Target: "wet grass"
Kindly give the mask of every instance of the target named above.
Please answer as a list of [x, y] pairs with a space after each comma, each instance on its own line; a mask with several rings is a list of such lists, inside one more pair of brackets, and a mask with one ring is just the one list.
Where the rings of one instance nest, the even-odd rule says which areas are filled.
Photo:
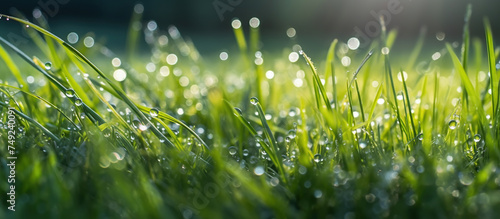
[[[244, 31], [247, 27], [238, 20], [232, 21], [239, 53], [222, 54], [217, 61], [200, 55], [191, 41], [184, 39], [174, 26], [165, 31], [146, 24], [142, 30], [133, 24], [141, 21], [141, 14], [133, 14], [125, 54], [115, 54], [104, 45], [85, 36], [71, 43], [51, 34], [43, 17], [36, 18], [33, 24], [19, 14], [15, 17], [2, 15], [0, 23], [17, 22], [23, 25], [41, 54], [37, 58], [29, 48], [22, 50], [4, 38], [0, 38], [0, 61], [5, 79], [0, 84], [1, 146], [8, 143], [8, 107], [13, 107], [16, 118], [16, 212], [8, 211], [6, 202], [1, 203], [0, 218], [331, 218], [472, 218], [496, 218], [500, 204], [499, 95], [496, 62], [499, 50], [495, 48], [489, 21], [484, 19], [486, 39], [476, 39], [468, 33], [469, 12], [465, 18], [463, 44], [444, 41], [432, 58], [419, 55], [424, 48], [424, 33], [417, 40], [414, 49], [406, 54], [394, 54], [390, 52], [397, 37], [397, 30], [384, 32], [366, 49], [350, 49], [346, 43], [335, 39], [325, 51], [325, 59], [314, 62], [307, 55], [307, 49], [296, 45], [279, 53], [269, 53], [259, 47], [259, 22], [255, 18], [251, 20], [248, 42]], [[142, 33], [152, 52], [148, 57], [138, 56], [135, 51]], [[2, 179], [8, 178], [7, 146], [1, 147]], [[8, 191], [8, 180], [1, 180], [0, 188], [3, 198]], [[391, 62], [393, 56], [409, 56], [407, 62]]]

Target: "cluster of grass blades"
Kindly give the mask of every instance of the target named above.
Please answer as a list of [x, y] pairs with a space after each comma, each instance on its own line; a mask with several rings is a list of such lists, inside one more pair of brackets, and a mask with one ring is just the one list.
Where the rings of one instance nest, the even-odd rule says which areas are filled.
[[[421, 57], [425, 36], [423, 31], [407, 61], [396, 61], [391, 50], [397, 38], [397, 30], [387, 32], [384, 26], [380, 38], [373, 40], [367, 53], [358, 49], [349, 49], [346, 43], [334, 39], [327, 51], [325, 61], [316, 65], [304, 51], [285, 49], [280, 53], [263, 52], [259, 46], [259, 22], [257, 18], [250, 19], [249, 43], [245, 38], [244, 25], [236, 18], [232, 24], [240, 54], [216, 61], [199, 54], [191, 40], [183, 38], [175, 27], [169, 27], [167, 33], [157, 29], [137, 29], [134, 23], [141, 22], [141, 12], [134, 12], [127, 42], [127, 51], [122, 58], [100, 43], [87, 47], [81, 42], [69, 43], [52, 34], [43, 15], [30, 22], [19, 13], [16, 17], [0, 14], [0, 26], [8, 22], [20, 22], [31, 38], [37, 51], [23, 50], [0, 36], [0, 70], [3, 77], [0, 83], [0, 143], [7, 146], [7, 109], [12, 106], [16, 115], [16, 212], [8, 211], [5, 202], [1, 203], [0, 218], [232, 218], [344, 218], [415, 217], [426, 218], [474, 217], [495, 218], [500, 205], [499, 93], [498, 75], [495, 63], [498, 58], [489, 21], [484, 19], [486, 40], [471, 39], [469, 29], [470, 7], [465, 20], [461, 57], [456, 54], [459, 43], [443, 43], [441, 50], [430, 59]], [[136, 49], [142, 30], [152, 55], [145, 59]], [[1, 147], [1, 179], [7, 179], [7, 147]], [[1, 180], [0, 190], [3, 198], [8, 188], [7, 180]], [[126, 79], [117, 81], [113, 74], [126, 72]]]

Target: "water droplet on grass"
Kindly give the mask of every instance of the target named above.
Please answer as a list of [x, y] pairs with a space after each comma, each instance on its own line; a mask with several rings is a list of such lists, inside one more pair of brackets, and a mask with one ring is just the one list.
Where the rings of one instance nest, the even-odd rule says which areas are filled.
[[269, 182], [271, 186], [277, 186], [279, 183], [279, 179], [277, 177], [273, 177]]
[[[236, 107], [234, 109], [239, 113], [239, 117], [240, 116], [243, 114], [241, 109]], [[238, 115], [237, 114], [237, 116], [238, 116]]]
[[43, 65], [45, 66], [45, 70], [51, 70], [52, 66], [52, 63], [51, 62], [47, 62]]
[[159, 110], [155, 108], [152, 108], [150, 111], [151, 118], [152, 116], [153, 118], [158, 116], [159, 112]]
[[476, 142], [477, 144], [477, 142], [481, 141], [481, 135], [477, 134], [474, 136], [474, 142]]
[[249, 154], [249, 150], [248, 149], [244, 149], [243, 152], [243, 156], [248, 156]]
[[229, 154], [233, 156], [234, 155], [237, 153], [237, 148], [233, 146], [229, 147]]
[[262, 166], [258, 166], [254, 169], [254, 173], [259, 176], [263, 174], [264, 174], [265, 171], [263, 167]]
[[81, 106], [83, 103], [83, 101], [79, 98], [78, 97], [75, 101], [75, 105], [77, 106]]
[[321, 155], [320, 154], [316, 154], [315, 156], [314, 154], [314, 160], [317, 164], [318, 163], [323, 160]]
[[249, 24], [252, 28], [256, 28], [259, 27], [260, 23], [260, 20], [258, 18], [254, 17], [250, 19]]
[[233, 20], [231, 24], [233, 28], [233, 29], [237, 29], [241, 28], [241, 21], [238, 19], [234, 19], [236, 20]]
[[417, 136], [418, 140], [422, 141], [423, 139], [423, 133], [422, 133]]
[[321, 190], [315, 190], [314, 194], [315, 198], [321, 198], [323, 194]]
[[250, 99], [250, 103], [253, 105], [257, 105], [259, 102], [257, 98], [255, 97], [253, 97]]
[[452, 130], [456, 129], [458, 122], [455, 120], [451, 120], [449, 123], [449, 128]]
[[65, 93], [66, 96], [70, 98], [74, 97], [75, 95], [75, 91], [72, 89], [67, 89]]
[[359, 145], [360, 148], [363, 149], [367, 147], [367, 144], [364, 142], [360, 142]]

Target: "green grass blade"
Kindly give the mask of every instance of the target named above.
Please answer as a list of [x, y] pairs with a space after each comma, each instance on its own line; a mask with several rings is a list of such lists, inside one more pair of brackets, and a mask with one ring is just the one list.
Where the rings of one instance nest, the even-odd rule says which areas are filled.
[[489, 125], [486, 119], [486, 115], [477, 92], [475, 90], [466, 74], [464, 69], [457, 56], [453, 50], [452, 46], [447, 42], [446, 46], [451, 56], [454, 65], [460, 76], [463, 83], [476, 110], [475, 110], [479, 115], [479, 119], [486, 136], [485, 135], [485, 139], [488, 145], [492, 146], [487, 148], [492, 152], [492, 156], [494, 156], [495, 160], [500, 160], [500, 152], [499, 148], [494, 146], [497, 140], [495, 136], [490, 133], [489, 129]]
[[370, 58], [373, 54], [373, 50], [370, 50], [368, 54], [365, 57], [353, 75], [350, 81], [350, 83], [348, 87], [349, 90], [352, 86], [352, 84], [356, 79], [359, 73], [362, 68]]
[[[410, 138], [416, 138], [417, 136], [417, 132], [414, 123], [413, 115], [411, 111], [412, 111], [412, 109], [410, 100], [406, 83], [406, 80], [403, 75], [402, 77], [402, 81], [406, 97], [407, 105], [408, 115], [409, 115], [412, 127], [411, 128], [413, 131], [413, 136]], [[401, 68], [401, 73], [403, 73], [403, 71]]]
[[[1, 42], [8, 46], [18, 54], [21, 58], [27, 62], [37, 70], [43, 74], [48, 80], [58, 88], [61, 92], [66, 93], [69, 89], [64, 86], [59, 80], [47, 72], [38, 65], [32, 60], [24, 53], [16, 47], [1, 37], [0, 38], [0, 42]], [[85, 104], [83, 104], [83, 107], [88, 116], [92, 119], [94, 123], [98, 123], [100, 124], [104, 123], [104, 120], [93, 110], [88, 106]], [[70, 98], [70, 99], [73, 103], [77, 99], [75, 98]]]
[[495, 61], [496, 59], [493, 42], [493, 36], [490, 23], [488, 19], [486, 17], [484, 20], [485, 31], [486, 37], [487, 57], [489, 70], [490, 72], [490, 86], [492, 98], [492, 112], [493, 118], [497, 118], [496, 112], [498, 105], [499, 100], [498, 87], [497, 80], [498, 82], [498, 77], [495, 65], [496, 63]]
[[1, 101], [0, 100], [0, 105], [6, 108], [9, 108], [19, 116], [35, 126], [36, 127], [38, 128], [48, 136], [53, 139], [57, 142], [61, 140], [60, 139], [50, 131], [42, 125], [30, 117], [24, 114], [18, 110], [10, 107], [9, 105]]
[[[318, 92], [316, 95], [317, 101], [318, 101], [322, 100], [328, 110], [330, 111], [332, 110], [330, 102], [327, 97], [325, 89], [323, 85], [315, 67], [311, 60], [307, 55], [305, 52], [301, 51], [301, 55], [303, 56], [310, 68], [313, 73], [313, 79], [314, 87], [316, 87]], [[319, 106], [323, 105], [318, 102], [317, 105]]]

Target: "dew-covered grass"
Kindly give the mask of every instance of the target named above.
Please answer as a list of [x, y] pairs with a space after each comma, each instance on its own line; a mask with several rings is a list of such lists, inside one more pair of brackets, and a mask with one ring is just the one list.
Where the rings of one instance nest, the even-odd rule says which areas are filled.
[[[5, 38], [0, 38], [0, 70], [1, 170], [0, 192], [3, 200], [8, 190], [8, 140], [8, 106], [13, 107], [16, 118], [16, 212], [9, 211], [5, 201], [0, 202], [0, 218], [409, 218], [495, 218], [500, 212], [500, 127], [498, 77], [496, 62], [500, 50], [495, 48], [489, 21], [484, 20], [486, 40], [469, 35], [466, 23], [462, 42], [449, 42], [440, 35], [441, 48], [423, 47], [424, 35], [417, 39], [412, 51], [393, 53], [398, 30], [385, 31], [366, 48], [359, 48], [359, 40], [333, 40], [330, 47], [314, 53], [324, 59], [309, 59], [309, 50], [294, 43], [295, 30], [287, 29], [291, 46], [280, 51], [267, 51], [259, 46], [259, 19], [253, 18], [247, 26], [246, 21], [234, 20], [232, 25], [239, 51], [229, 52], [223, 49], [215, 57], [200, 55], [195, 46], [173, 26], [163, 29], [154, 23], [141, 21], [141, 14], [134, 13], [124, 54], [116, 54], [95, 37], [73, 33], [59, 38], [51, 33], [43, 17], [34, 18], [34, 23], [26, 22], [22, 15], [11, 16], [1, 15], [0, 27], [8, 22], [18, 22], [29, 34], [33, 46], [21, 49]], [[139, 40], [145, 40], [151, 51], [147, 56], [136, 51]], [[427, 57], [418, 55], [427, 50], [434, 55]]]

